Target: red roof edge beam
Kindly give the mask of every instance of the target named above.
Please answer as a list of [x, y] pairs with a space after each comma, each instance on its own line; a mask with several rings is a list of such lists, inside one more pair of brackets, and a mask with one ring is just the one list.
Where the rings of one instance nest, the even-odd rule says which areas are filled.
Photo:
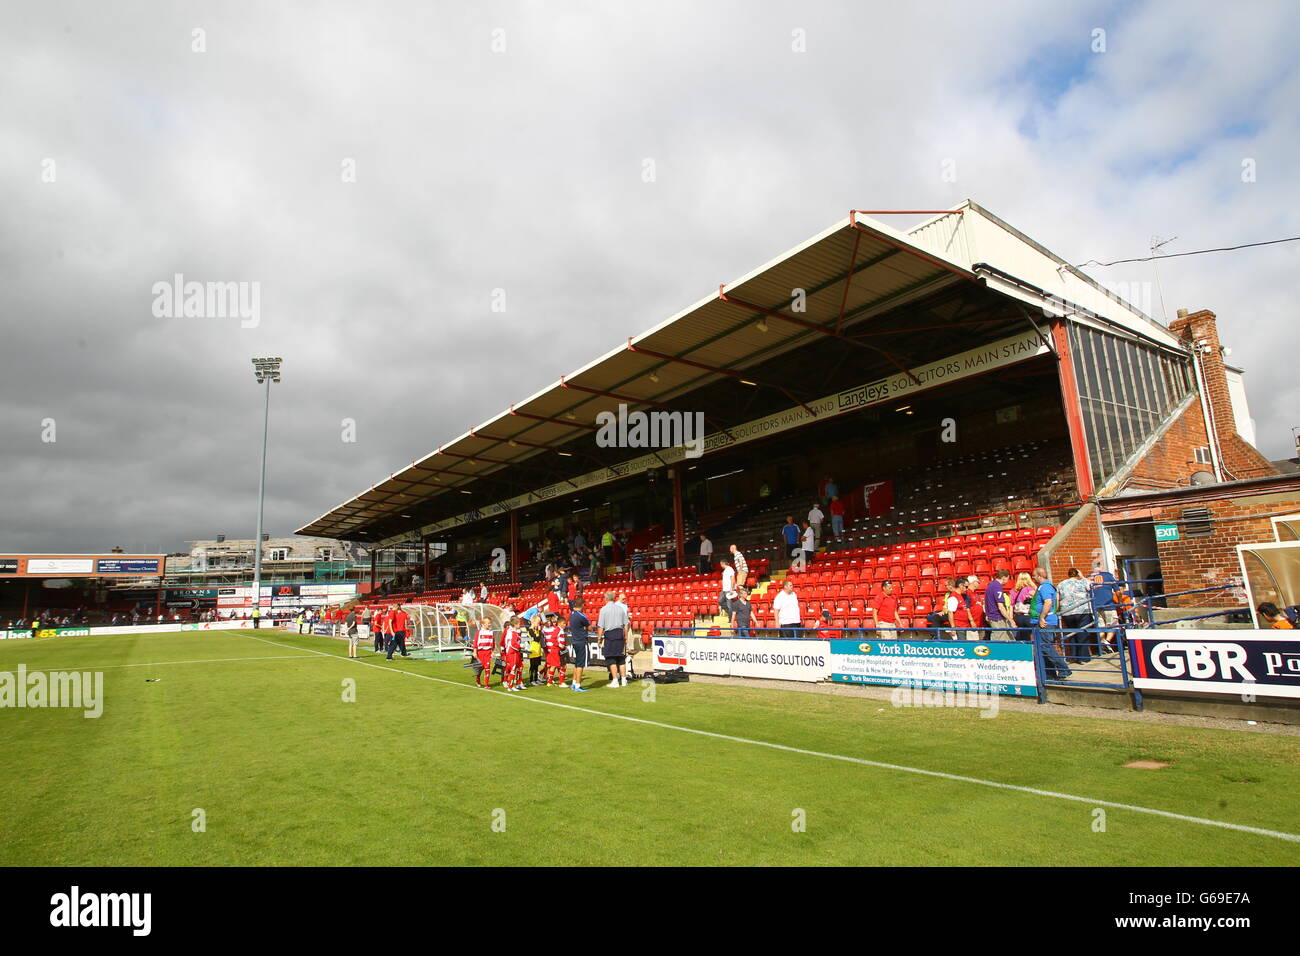
[[[856, 221], [856, 215], [860, 213], [866, 215], [872, 212], [867, 210], [850, 210], [849, 218], [851, 227], [861, 232], [869, 233], [872, 237], [963, 278], [974, 279], [974, 274], [940, 258], [930, 255], [907, 243], [894, 238], [880, 231], [866, 227]], [[925, 210], [912, 210], [910, 211], [876, 211], [876, 214], [927, 214]], [[962, 210], [927, 211], [932, 214], [960, 214]]]
[[726, 375], [741, 381], [758, 384], [781, 391], [788, 398], [816, 417], [816, 412], [795, 396], [784, 386], [749, 378], [744, 374], [734, 370], [713, 366], [692, 360], [655, 351], [635, 344], [629, 338], [627, 346], [628, 350], [643, 354], [665, 361], [685, 365], [714, 373]]

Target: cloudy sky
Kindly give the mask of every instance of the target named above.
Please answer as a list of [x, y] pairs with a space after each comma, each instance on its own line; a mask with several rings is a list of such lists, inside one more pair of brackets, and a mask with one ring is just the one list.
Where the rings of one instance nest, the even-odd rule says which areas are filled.
[[[263, 399], [248, 364], [252, 355], [284, 356], [284, 381], [273, 394], [266, 530], [282, 535], [588, 360], [859, 208], [941, 208], [971, 197], [1074, 263], [1146, 255], [1153, 236], [1176, 237], [1167, 253], [1300, 235], [1300, 16], [1291, 2], [1057, 4], [1045, 18], [1041, 1], [910, 5], [854, 2], [436, 3], [43, 2], [0, 11], [0, 446], [3, 450], [0, 551], [177, 550], [194, 537], [252, 536]], [[1283, 458], [1300, 417], [1294, 294], [1300, 243], [1163, 262], [1163, 310], [1210, 307], [1247, 378], [1262, 451]], [[156, 316], [154, 283], [189, 278], [259, 284], [258, 318]], [[1091, 271], [1095, 278], [1153, 286], [1146, 264]], [[343, 419], [356, 421], [356, 442], [341, 441]], [[492, 311], [494, 289], [505, 290], [505, 312]]]

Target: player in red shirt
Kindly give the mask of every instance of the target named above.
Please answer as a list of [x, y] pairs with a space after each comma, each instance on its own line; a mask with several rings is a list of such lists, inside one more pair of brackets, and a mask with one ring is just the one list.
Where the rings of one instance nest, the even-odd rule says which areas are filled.
[[486, 689], [490, 686], [490, 681], [493, 653], [496, 641], [492, 627], [485, 621], [481, 626], [474, 639], [474, 653], [479, 666], [479, 672], [475, 677], [475, 683]]
[[386, 616], [386, 623], [391, 637], [387, 649], [387, 659], [391, 660], [394, 650], [399, 650], [402, 657], [409, 657], [406, 647], [406, 640], [408, 617], [400, 605], [396, 605]]
[[567, 668], [563, 657], [566, 646], [565, 632], [559, 623], [558, 614], [548, 614], [542, 632], [543, 641], [545, 649], [546, 682], [548, 686], [557, 683], [561, 686], [565, 686]]
[[503, 631], [503, 648], [502, 653], [504, 669], [503, 683], [508, 691], [524, 690], [522, 683], [523, 649], [522, 642], [522, 634], [518, 618], [512, 616], [508, 621]]
[[372, 615], [371, 630], [374, 637], [374, 651], [381, 654], [384, 650], [386, 627], [387, 609], [383, 607], [379, 607]]

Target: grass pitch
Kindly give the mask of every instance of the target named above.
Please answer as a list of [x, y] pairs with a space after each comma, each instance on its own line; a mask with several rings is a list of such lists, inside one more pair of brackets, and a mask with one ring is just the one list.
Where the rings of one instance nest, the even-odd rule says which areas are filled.
[[[590, 694], [545, 687], [512, 694], [478, 689], [459, 663], [346, 658], [342, 641], [265, 630], [0, 641], [0, 671], [98, 671], [104, 673], [104, 711], [97, 720], [68, 709], [0, 709], [0, 863], [7, 865], [554, 865], [558, 864], [1025, 865], [1297, 865], [1300, 842], [1181, 819], [1186, 817], [1300, 835], [1300, 742], [1297, 738], [1003, 711], [993, 720], [964, 709], [897, 709], [879, 700], [693, 683], [655, 687], [652, 701], [639, 684], [611, 690], [599, 671], [590, 671]], [[1123, 768], [1136, 758], [1171, 762], [1158, 772]], [[355, 680], [355, 702], [344, 701], [345, 679]]]

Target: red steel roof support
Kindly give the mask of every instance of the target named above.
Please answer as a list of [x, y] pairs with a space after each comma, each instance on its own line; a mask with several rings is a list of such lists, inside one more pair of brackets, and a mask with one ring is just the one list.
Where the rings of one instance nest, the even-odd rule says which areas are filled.
[[853, 271], [862, 235], [861, 231], [855, 230], [854, 242], [848, 269], [845, 276], [843, 292], [835, 332], [840, 333], [847, 303], [847, 298], [853, 275]]
[[[560, 419], [515, 410], [514, 405], [511, 405], [508, 411], [511, 415], [539, 421], [564, 425], [569, 427], [584, 428], [595, 431], [598, 427], [594, 424], [587, 424], [576, 420]], [[507, 439], [499, 439], [503, 441]]]
[[817, 413], [804, 402], [795, 396], [784, 386], [763, 382], [748, 378], [742, 373], [729, 369], [712, 366], [692, 360], [655, 351], [636, 345], [629, 338], [627, 346], [628, 350], [647, 355], [664, 361], [682, 364], [708, 371], [729, 376], [742, 381], [752, 381], [780, 391], [789, 399], [802, 407], [815, 417]]
[[858, 341], [853, 337], [839, 331], [830, 329], [806, 319], [802, 319], [774, 309], [770, 309], [739, 299], [724, 292], [724, 286], [719, 286], [719, 298], [726, 302], [741, 306], [757, 313], [780, 319], [821, 334], [853, 343], [877, 352], [883, 356], [901, 372], [906, 375], [919, 386], [923, 384], [899, 359], [886, 349]]
[[[667, 404], [655, 400], [622, 395], [618, 393], [609, 392], [567, 382], [562, 375], [560, 381], [561, 387], [585, 392], [604, 397], [614, 398], [626, 403], [633, 403], [649, 405], [661, 408], [670, 408]], [[734, 441], [734, 436], [723, 426], [713, 421], [709, 416], [705, 415], [705, 421], [726, 435]]]

